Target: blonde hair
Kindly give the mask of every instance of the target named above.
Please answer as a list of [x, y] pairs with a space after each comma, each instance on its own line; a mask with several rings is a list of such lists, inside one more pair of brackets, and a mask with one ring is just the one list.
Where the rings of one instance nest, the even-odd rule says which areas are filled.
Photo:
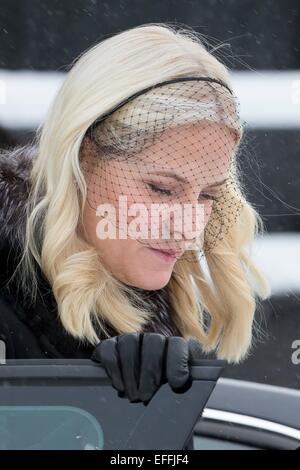
[[[46, 117], [36, 134], [38, 150], [31, 174], [32, 187], [28, 203], [24, 252], [20, 263], [24, 285], [30, 279], [30, 294], [35, 298], [38, 287], [34, 258], [51, 284], [57, 304], [59, 316], [65, 329], [76, 338], [96, 344], [101, 340], [97, 335], [94, 322], [98, 324], [106, 336], [105, 323], [109, 322], [119, 334], [140, 331], [151, 314], [136, 296], [131, 303], [126, 294], [126, 287], [111, 275], [100, 262], [96, 249], [80, 237], [77, 229], [82, 215], [87, 193], [86, 183], [79, 162], [80, 148], [86, 131], [95, 120], [130, 95], [158, 82], [191, 75], [205, 75], [223, 81], [230, 87], [229, 73], [225, 66], [211, 54], [194, 31], [182, 28], [175, 29], [169, 25], [150, 23], [127, 30], [105, 40], [85, 51], [73, 64]], [[175, 323], [184, 338], [194, 337], [199, 341], [204, 351], [216, 351], [217, 357], [238, 363], [250, 349], [257, 297], [265, 298], [270, 294], [267, 282], [251, 259], [248, 249], [259, 230], [263, 230], [262, 220], [251, 204], [244, 199], [238, 223], [232, 225], [225, 237], [206, 256], [209, 275], [205, 274], [200, 262], [177, 262], [167, 287]], [[204, 311], [209, 315], [210, 324], [205, 326]]]

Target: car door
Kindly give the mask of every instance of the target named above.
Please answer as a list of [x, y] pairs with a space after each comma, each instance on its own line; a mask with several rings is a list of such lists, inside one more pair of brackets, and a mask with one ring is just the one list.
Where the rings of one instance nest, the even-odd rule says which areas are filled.
[[194, 450], [212, 449], [217, 450], [263, 449], [284, 450], [300, 449], [300, 390], [240, 380], [221, 378], [211, 395], [194, 429]]
[[202, 412], [205, 405], [215, 386], [224, 366], [224, 361], [216, 360], [196, 360], [191, 367], [193, 383], [190, 389], [184, 393], [178, 394], [172, 391], [168, 384], [162, 385], [147, 406], [142, 403], [131, 403], [125, 398], [120, 398], [111, 383], [103, 367], [87, 359], [66, 360], [59, 359], [8, 360], [0, 365], [0, 448], [8, 450], [25, 449], [45, 450], [52, 449], [84, 450], [167, 449], [172, 450], [183, 449], [193, 434], [194, 427]]

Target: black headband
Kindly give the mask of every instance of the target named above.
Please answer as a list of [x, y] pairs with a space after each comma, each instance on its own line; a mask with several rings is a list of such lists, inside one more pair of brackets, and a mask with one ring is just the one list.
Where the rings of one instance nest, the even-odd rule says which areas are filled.
[[115, 111], [130, 101], [146, 92], [161, 86], [184, 81], [207, 81], [217, 83], [226, 88], [232, 95], [232, 90], [221, 80], [205, 76], [201, 77], [192, 76], [188, 77], [177, 78], [161, 82], [147, 87], [131, 95], [119, 103], [115, 106], [109, 111], [97, 118], [87, 130], [87, 132], [92, 128], [98, 123], [103, 120], [110, 115]]

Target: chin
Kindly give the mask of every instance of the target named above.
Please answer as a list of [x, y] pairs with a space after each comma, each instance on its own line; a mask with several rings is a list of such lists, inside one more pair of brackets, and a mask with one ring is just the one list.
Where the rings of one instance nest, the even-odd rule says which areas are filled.
[[140, 276], [132, 282], [130, 283], [136, 287], [147, 290], [158, 290], [166, 286], [168, 283], [171, 277], [172, 271], [171, 271], [167, 273], [162, 273], [156, 272], [158, 273], [152, 273], [152, 275], [148, 275]]

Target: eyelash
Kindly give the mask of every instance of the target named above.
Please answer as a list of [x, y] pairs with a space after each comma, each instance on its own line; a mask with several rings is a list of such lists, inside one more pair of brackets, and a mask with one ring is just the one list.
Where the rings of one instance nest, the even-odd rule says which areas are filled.
[[[148, 183], [149, 186], [153, 192], [168, 196], [170, 196], [172, 195], [172, 191], [168, 189], [161, 188], [153, 184]], [[202, 196], [207, 200], [211, 200], [215, 201], [217, 200], [217, 196], [207, 194]]]

